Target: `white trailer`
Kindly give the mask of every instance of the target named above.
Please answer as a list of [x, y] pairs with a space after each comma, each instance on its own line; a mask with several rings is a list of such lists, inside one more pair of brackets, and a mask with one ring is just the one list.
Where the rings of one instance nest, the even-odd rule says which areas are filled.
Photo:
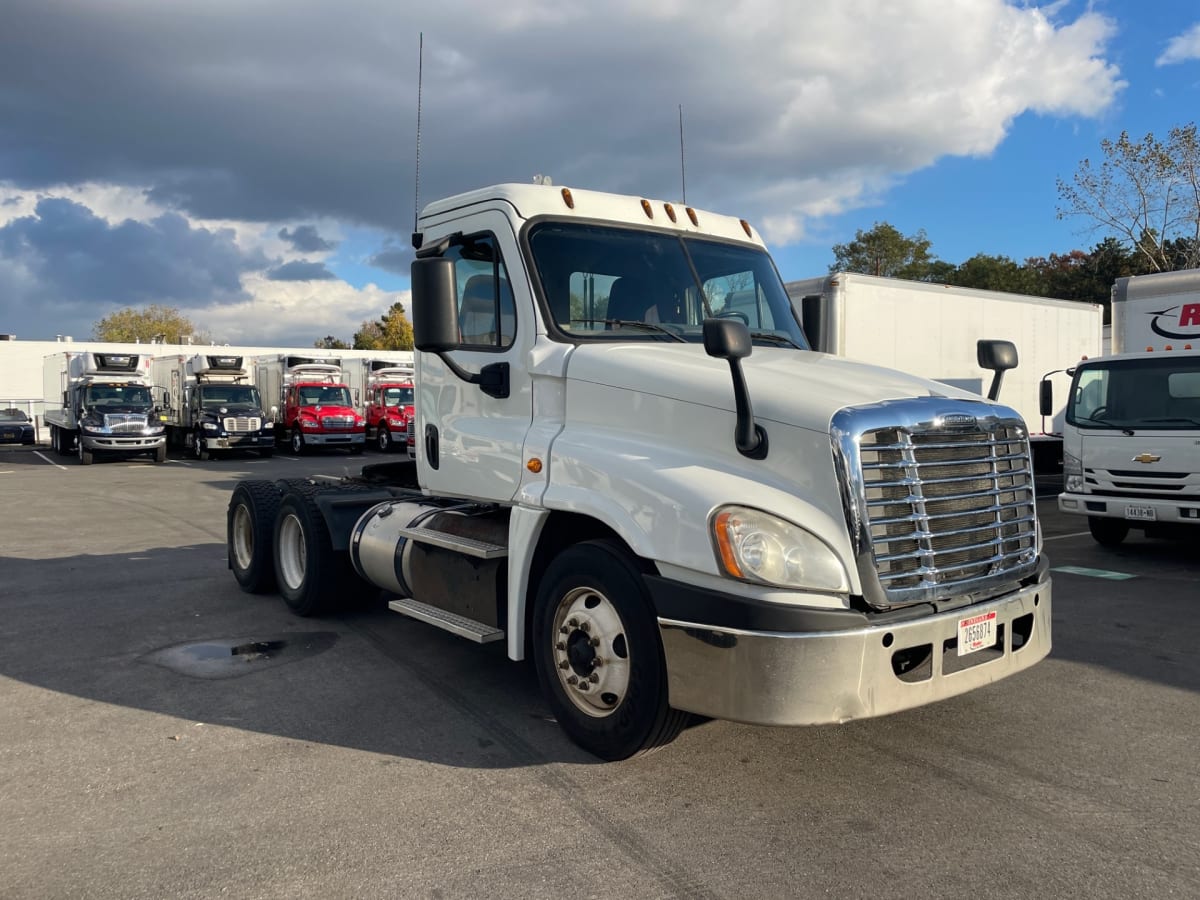
[[[1087, 517], [1094, 540], [1108, 547], [1121, 543], [1133, 528], [1152, 536], [1191, 534], [1200, 521], [1200, 269], [1117, 279], [1112, 291], [1112, 355], [1087, 361], [1074, 368], [1067, 399], [1064, 432], [1064, 491], [1058, 498], [1062, 511]], [[1053, 406], [1053, 388], [1045, 387], [1045, 406]]]
[[992, 375], [980, 366], [975, 352], [978, 339], [1010, 340], [1018, 350], [1018, 367], [1006, 375], [999, 399], [1022, 414], [1034, 443], [1060, 441], [1064, 410], [1061, 405], [1045, 417], [1039, 410], [1039, 383], [1051, 373], [1063, 391], [1070, 380], [1064, 371], [1082, 359], [1101, 355], [1103, 346], [1103, 310], [1102, 305], [843, 272], [787, 283], [787, 291], [814, 349], [905, 371], [984, 395]]

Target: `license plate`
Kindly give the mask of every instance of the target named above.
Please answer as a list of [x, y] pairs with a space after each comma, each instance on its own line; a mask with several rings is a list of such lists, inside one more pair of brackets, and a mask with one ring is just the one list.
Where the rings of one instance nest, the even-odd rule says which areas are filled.
[[997, 614], [995, 610], [987, 613], [960, 619], [958, 625], [957, 656], [963, 656], [995, 645], [997, 640]]
[[1127, 505], [1125, 509], [1125, 518], [1131, 520], [1156, 521], [1156, 511], [1154, 507], [1150, 506]]

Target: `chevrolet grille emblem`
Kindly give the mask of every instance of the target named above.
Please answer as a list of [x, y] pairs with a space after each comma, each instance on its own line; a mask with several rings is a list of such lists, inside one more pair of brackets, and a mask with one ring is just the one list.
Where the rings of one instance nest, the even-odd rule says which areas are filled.
[[1147, 452], [1143, 452], [1137, 456], [1133, 457], [1131, 461], [1146, 464], [1155, 463], [1160, 461], [1162, 457]]

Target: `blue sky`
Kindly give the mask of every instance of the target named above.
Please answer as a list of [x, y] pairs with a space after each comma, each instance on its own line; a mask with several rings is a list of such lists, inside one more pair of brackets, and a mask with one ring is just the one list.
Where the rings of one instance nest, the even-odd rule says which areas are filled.
[[980, 252], [1017, 259], [1092, 246], [1104, 237], [1077, 220], [1058, 221], [1056, 184], [1125, 128], [1135, 138], [1192, 123], [1200, 94], [1200, 8], [1194, 2], [1068, 1], [1040, 5], [999, 0], [841, 0], [608, 0], [446, 0], [436, 5], [388, 0], [222, 2], [129, 0], [8, 0], [0, 37], [0, 330], [30, 339], [89, 334], [93, 322], [117, 308], [157, 303], [179, 307], [205, 333], [221, 341], [307, 345], [328, 333], [348, 340], [360, 325], [408, 296], [418, 33], [425, 33], [421, 199], [549, 172], [559, 184], [678, 200], [678, 107], [684, 105], [689, 203], [751, 219], [766, 237], [785, 279], [822, 275], [832, 261], [831, 247], [884, 220], [909, 235], [923, 228], [937, 257], [956, 264]]

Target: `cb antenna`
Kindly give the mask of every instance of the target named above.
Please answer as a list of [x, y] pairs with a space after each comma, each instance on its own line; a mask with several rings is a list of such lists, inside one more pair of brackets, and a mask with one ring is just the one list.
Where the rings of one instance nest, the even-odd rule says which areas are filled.
[[686, 174], [684, 154], [684, 135], [682, 106], [680, 103], [679, 108], [680, 159], [681, 173], [682, 202], [686, 207]]
[[418, 86], [416, 132], [416, 146], [414, 184], [414, 220], [412, 238], [414, 249], [419, 249], [423, 241], [423, 237], [418, 230], [419, 205], [420, 150], [423, 71], [423, 31], [419, 35], [418, 72]]

